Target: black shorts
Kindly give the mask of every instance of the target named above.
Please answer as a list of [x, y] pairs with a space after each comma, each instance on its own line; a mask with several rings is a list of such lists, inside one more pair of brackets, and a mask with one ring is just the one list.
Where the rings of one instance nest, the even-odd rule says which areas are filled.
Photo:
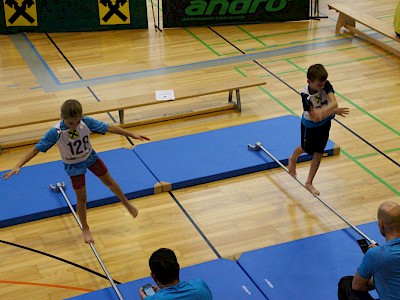
[[305, 127], [303, 123], [301, 123], [301, 146], [304, 151], [312, 156], [315, 153], [323, 153], [329, 138], [329, 133], [331, 126], [331, 122], [330, 120], [321, 126], [317, 127], [311, 127], [309, 128]]

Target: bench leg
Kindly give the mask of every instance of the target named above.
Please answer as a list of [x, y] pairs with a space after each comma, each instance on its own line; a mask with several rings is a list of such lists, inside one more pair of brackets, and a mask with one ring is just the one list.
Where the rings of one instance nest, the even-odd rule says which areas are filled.
[[351, 25], [349, 26], [355, 27], [355, 20], [348, 16], [340, 12], [339, 11], [339, 15], [338, 20], [336, 25], [336, 29], [335, 31], [337, 34], [340, 33], [340, 29], [346, 25]]
[[235, 108], [238, 112], [241, 112], [241, 106], [240, 91], [238, 88], [236, 91], [235, 89], [236, 98], [236, 102], [233, 102], [233, 90], [229, 91], [228, 102], [233, 104]]
[[119, 113], [120, 124], [124, 124], [124, 110], [120, 110], [118, 111]]

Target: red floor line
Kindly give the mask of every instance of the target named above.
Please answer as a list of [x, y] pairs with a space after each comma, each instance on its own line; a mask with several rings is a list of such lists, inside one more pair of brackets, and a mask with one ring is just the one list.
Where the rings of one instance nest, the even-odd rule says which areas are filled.
[[94, 290], [82, 288], [76, 287], [65, 286], [52, 284], [40, 283], [28, 282], [16, 281], [0, 280], [0, 283], [10, 284], [27, 285], [39, 286], [48, 287], [58, 288], [83, 291], [90, 292], [91, 292]]

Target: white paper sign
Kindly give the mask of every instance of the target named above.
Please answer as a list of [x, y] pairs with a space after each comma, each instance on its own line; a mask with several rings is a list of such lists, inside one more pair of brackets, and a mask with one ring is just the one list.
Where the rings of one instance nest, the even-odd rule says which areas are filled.
[[175, 90], [159, 90], [155, 92], [156, 96], [156, 100], [160, 101], [164, 101], [175, 100], [174, 91]]

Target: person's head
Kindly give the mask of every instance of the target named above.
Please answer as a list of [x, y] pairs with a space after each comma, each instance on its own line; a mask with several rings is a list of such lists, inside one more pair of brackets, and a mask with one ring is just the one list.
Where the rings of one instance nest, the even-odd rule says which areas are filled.
[[172, 250], [165, 248], [161, 248], [154, 252], [151, 256], [149, 260], [149, 266], [151, 271], [151, 275], [157, 284], [157, 285], [166, 286], [171, 284], [179, 280], [179, 272], [180, 268], [175, 254]]
[[326, 70], [322, 64], [315, 64], [310, 66], [307, 72], [307, 82], [312, 90], [318, 91], [322, 90], [325, 84], [328, 77], [328, 74]]
[[400, 207], [397, 203], [391, 202], [385, 202], [379, 206], [377, 214], [378, 224], [381, 233], [387, 240], [400, 236]]
[[64, 121], [64, 124], [68, 127], [74, 129], [78, 126], [82, 117], [83, 113], [82, 107], [79, 101], [72, 99], [68, 100], [67, 100], [62, 104], [61, 109], [61, 116]]

